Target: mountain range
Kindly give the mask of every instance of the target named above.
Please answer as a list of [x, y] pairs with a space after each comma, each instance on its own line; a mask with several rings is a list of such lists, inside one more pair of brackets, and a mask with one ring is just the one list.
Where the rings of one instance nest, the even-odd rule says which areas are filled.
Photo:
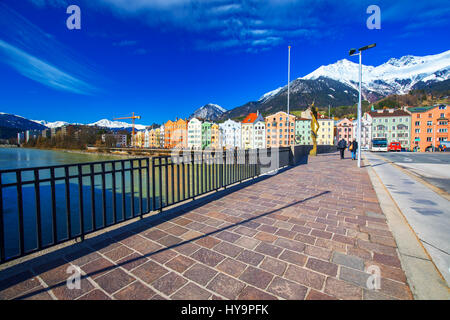
[[[363, 98], [372, 103], [390, 95], [401, 95], [417, 89], [430, 90], [447, 95], [450, 89], [450, 50], [441, 53], [422, 57], [409, 55], [397, 59], [392, 58], [377, 67], [362, 65], [363, 79], [362, 92]], [[293, 80], [290, 84], [290, 110], [304, 110], [314, 101], [319, 108], [346, 106], [354, 105], [358, 100], [358, 77], [359, 64], [343, 59], [333, 64], [322, 66], [305, 76]], [[197, 109], [188, 119], [195, 117], [213, 121], [221, 121], [231, 118], [244, 118], [248, 113], [259, 111], [264, 115], [287, 109], [287, 85], [263, 94], [257, 101], [251, 101], [228, 111], [217, 104], [209, 103]], [[11, 137], [18, 132], [26, 130], [42, 130], [46, 128], [60, 127], [70, 123], [63, 121], [48, 122], [44, 120], [29, 120], [19, 116], [0, 112], [0, 138]], [[86, 125], [108, 128], [113, 130], [128, 129], [132, 127], [131, 123], [103, 119]], [[135, 129], [142, 130], [148, 126], [137, 124]]]
[[[409, 55], [397, 59], [392, 58], [377, 67], [362, 65], [363, 74], [362, 97], [372, 103], [393, 94], [401, 95], [407, 94], [410, 90], [428, 88], [437, 88], [442, 92], [448, 92], [450, 85], [449, 81], [450, 77], [450, 50], [441, 53], [422, 57]], [[318, 107], [332, 107], [353, 105], [358, 101], [359, 69], [360, 64], [344, 59], [332, 64], [320, 67], [306, 76], [293, 80], [290, 84], [290, 104], [291, 110], [304, 110], [314, 101]], [[287, 109], [287, 85], [265, 93], [256, 101], [252, 101], [228, 111], [222, 115], [221, 119], [242, 117], [251, 112], [259, 111], [264, 114]]]

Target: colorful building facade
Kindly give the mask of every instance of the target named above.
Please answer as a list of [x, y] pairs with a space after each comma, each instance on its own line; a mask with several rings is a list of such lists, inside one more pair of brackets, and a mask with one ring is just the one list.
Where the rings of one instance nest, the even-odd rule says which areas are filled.
[[241, 148], [241, 123], [228, 119], [223, 123], [219, 124], [219, 128], [220, 136], [219, 138], [221, 147], [226, 149]]
[[188, 148], [191, 149], [200, 150], [202, 147], [202, 123], [199, 119], [195, 118], [192, 118], [188, 123]]
[[289, 115], [285, 112], [280, 111], [276, 113], [265, 118], [266, 126], [267, 147], [284, 147], [296, 144], [295, 143], [295, 125], [296, 117], [293, 115]]
[[170, 120], [165, 123], [164, 128], [165, 132], [164, 139], [165, 143], [164, 148], [169, 149], [177, 148], [178, 149], [187, 148], [187, 121], [182, 119], [176, 119], [176, 121], [172, 121]]
[[295, 144], [298, 145], [310, 145], [312, 144], [311, 131], [311, 121], [310, 119], [302, 118], [297, 118], [295, 122]]
[[347, 142], [347, 146], [355, 138], [354, 131], [353, 121], [346, 118], [344, 118], [338, 122], [336, 126], [337, 130], [337, 141], [339, 141], [343, 139]]
[[428, 149], [433, 147], [438, 148], [441, 144], [441, 142], [450, 141], [450, 128], [449, 124], [450, 114], [450, 110], [448, 106], [444, 105], [434, 105], [436, 106], [416, 107], [411, 107], [407, 109], [411, 114], [411, 150], [416, 151], [424, 152]]
[[382, 109], [384, 110], [379, 110], [368, 112], [368, 116], [372, 117], [372, 139], [377, 138], [386, 138], [388, 145], [392, 142], [400, 142], [402, 148], [409, 150], [411, 145], [411, 114], [401, 109]]

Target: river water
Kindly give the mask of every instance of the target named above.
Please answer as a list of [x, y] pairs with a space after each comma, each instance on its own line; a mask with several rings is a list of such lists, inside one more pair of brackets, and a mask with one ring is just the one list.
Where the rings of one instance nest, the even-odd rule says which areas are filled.
[[[54, 195], [52, 195], [52, 186], [48, 179], [52, 176], [49, 168], [23, 171], [19, 177], [24, 184], [19, 189], [16, 184], [18, 177], [16, 172], [0, 172], [1, 184], [12, 184], [1, 189], [1, 198], [3, 209], [3, 215], [5, 246], [5, 254], [7, 258], [17, 256], [20, 252], [19, 198], [23, 204], [23, 223], [24, 237], [23, 244], [26, 252], [37, 248], [39, 242], [38, 221], [41, 221], [41, 246], [52, 245], [55, 241], [55, 232], [57, 242], [79, 235], [83, 226], [85, 232], [100, 228], [122, 220], [138, 216], [141, 211], [145, 213], [156, 209], [214, 189], [219, 185], [218, 166], [212, 165], [189, 165], [159, 166], [159, 161], [166, 162], [155, 157], [155, 168], [147, 171], [147, 166], [152, 164], [151, 160], [139, 160], [119, 156], [87, 154], [20, 148], [0, 148], [0, 171], [21, 168], [30, 168], [73, 164], [65, 171], [64, 167], [54, 169], [53, 175], [56, 179], [54, 185]], [[80, 165], [83, 176], [80, 183], [78, 163], [98, 162], [105, 161], [103, 165]], [[142, 170], [134, 169], [132, 175], [130, 169], [131, 165], [136, 169], [141, 162]], [[127, 160], [114, 163], [115, 173], [112, 173], [113, 165], [111, 160]], [[39, 183], [25, 183], [35, 181], [35, 174], [39, 175]], [[224, 183], [231, 182], [231, 178], [224, 177]], [[54, 199], [55, 211], [51, 208]], [[65, 180], [67, 172], [70, 178]], [[200, 182], [196, 177], [201, 177]], [[21, 191], [22, 197], [18, 196]]]

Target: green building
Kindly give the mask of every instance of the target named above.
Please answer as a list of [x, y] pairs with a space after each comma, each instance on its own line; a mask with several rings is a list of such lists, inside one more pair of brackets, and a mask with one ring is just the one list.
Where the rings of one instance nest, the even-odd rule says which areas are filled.
[[377, 138], [386, 138], [388, 145], [392, 142], [400, 142], [402, 148], [409, 150], [411, 146], [410, 142], [411, 138], [411, 114], [401, 109], [382, 109], [384, 110], [379, 110], [368, 112], [368, 114], [372, 120], [372, 139]]
[[212, 124], [213, 123], [206, 121], [202, 123], [202, 149], [206, 149], [206, 148], [210, 147], [211, 143], [211, 130]]
[[295, 144], [298, 145], [310, 145], [312, 144], [311, 135], [311, 120], [309, 119], [301, 118], [297, 118], [295, 122]]

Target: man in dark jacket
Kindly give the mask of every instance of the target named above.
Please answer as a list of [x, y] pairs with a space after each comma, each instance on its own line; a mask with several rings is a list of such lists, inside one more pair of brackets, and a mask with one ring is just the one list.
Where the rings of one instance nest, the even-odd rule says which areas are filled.
[[347, 144], [346, 140], [342, 139], [338, 142], [337, 148], [339, 149], [340, 153], [340, 158], [343, 159], [344, 159], [344, 154], [346, 147], [347, 149]]
[[356, 160], [356, 156], [358, 148], [358, 144], [355, 138], [351, 144], [352, 146], [351, 150], [352, 160]]

